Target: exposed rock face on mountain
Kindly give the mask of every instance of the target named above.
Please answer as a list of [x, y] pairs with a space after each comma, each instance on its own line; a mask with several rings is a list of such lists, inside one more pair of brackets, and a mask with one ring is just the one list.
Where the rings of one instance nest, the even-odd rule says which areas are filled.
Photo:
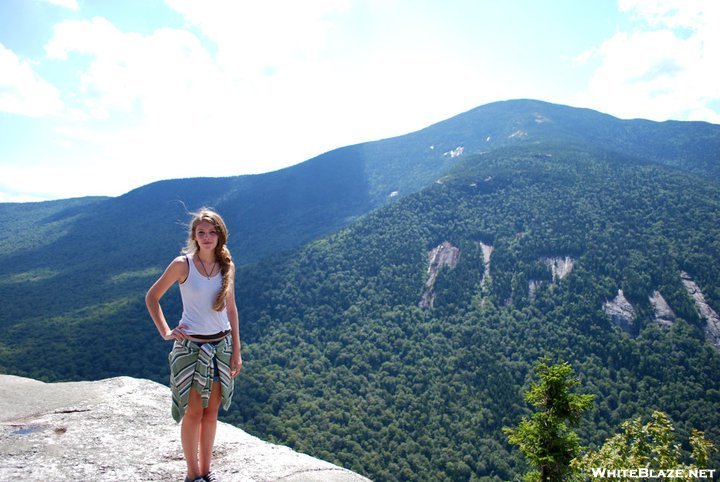
[[649, 298], [650, 302], [654, 309], [655, 313], [654, 321], [662, 326], [671, 326], [676, 320], [676, 316], [674, 312], [670, 307], [659, 291], [655, 290]]
[[480, 245], [482, 252], [484, 260], [484, 272], [481, 285], [484, 286], [491, 281], [490, 273], [490, 268], [491, 256], [494, 248], [490, 245], [480, 242]]
[[555, 283], [566, 276], [573, 270], [575, 260], [568, 256], [563, 257], [565, 258], [556, 257], [550, 258], [543, 258], [542, 260], [550, 269], [552, 273], [553, 283]]
[[706, 301], [703, 293], [690, 275], [683, 271], [681, 274], [682, 281], [689, 294], [693, 299], [700, 316], [706, 321], [705, 332], [707, 340], [716, 347], [720, 348], [720, 316], [710, 307]]
[[528, 296], [531, 301], [534, 301], [536, 297], [537, 290], [542, 286], [542, 281], [532, 279], [529, 281], [528, 292]]
[[[693, 300], [700, 317], [706, 321], [705, 332], [707, 341], [717, 348], [720, 348], [720, 317], [706, 301], [703, 293], [688, 273], [680, 272], [681, 279], [688, 293]], [[618, 294], [612, 301], [608, 301], [603, 305], [603, 309], [613, 322], [632, 334], [637, 334], [637, 328], [634, 322], [636, 314], [633, 305], [625, 298], [622, 290], [618, 290]], [[671, 326], [677, 319], [674, 312], [659, 291], [655, 290], [649, 299], [655, 313], [654, 321], [662, 326]]]
[[[544, 257], [539, 260], [548, 267], [552, 275], [552, 284], [556, 284], [560, 280], [566, 277], [573, 270], [574, 266], [575, 260], [568, 256], [563, 257]], [[544, 283], [543, 281], [531, 279], [529, 282], [528, 291], [529, 300], [534, 300], [537, 291]]]
[[635, 310], [631, 303], [624, 296], [623, 290], [619, 289], [617, 296], [611, 301], [604, 302], [603, 309], [610, 319], [624, 330], [632, 334], [636, 334], [638, 332], [634, 322], [636, 314]]
[[[170, 412], [170, 392], [168, 388], [154, 382], [126, 377], [113, 378], [94, 382], [43, 383], [35, 380], [0, 374], [0, 480], [50, 481], [59, 480], [113, 481], [124, 480], [163, 481], [184, 480], [185, 468], [179, 437], [180, 428], [172, 419]], [[366, 478], [334, 465], [293, 451], [289, 448], [266, 443], [228, 424], [219, 423], [215, 446], [213, 469], [223, 481], [309, 481], [368, 482]]]
[[445, 265], [452, 269], [456, 266], [460, 255], [460, 250], [449, 242], [445, 241], [440, 245], [435, 248], [428, 253], [428, 261], [427, 280], [425, 284], [425, 291], [418, 305], [425, 310], [433, 307], [435, 298], [435, 293], [434, 288], [438, 273]]

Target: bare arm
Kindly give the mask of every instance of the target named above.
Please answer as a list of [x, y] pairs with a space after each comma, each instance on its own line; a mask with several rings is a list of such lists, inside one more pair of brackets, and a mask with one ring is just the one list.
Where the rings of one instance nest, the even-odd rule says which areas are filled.
[[239, 317], [235, 298], [234, 289], [235, 266], [232, 264], [232, 273], [227, 295], [226, 300], [226, 306], [228, 318], [231, 326], [231, 331], [233, 351], [231, 359], [231, 376], [234, 377], [239, 373], [242, 367], [241, 346], [239, 331]]
[[184, 325], [180, 325], [174, 329], [171, 330], [164, 316], [160, 303], [160, 299], [175, 282], [180, 282], [186, 279], [188, 275], [188, 268], [187, 263], [184, 257], [180, 256], [172, 261], [161, 276], [151, 287], [148, 291], [145, 298], [147, 308], [152, 319], [159, 333], [163, 339], [168, 340], [176, 339], [181, 340], [186, 338], [184, 331]]

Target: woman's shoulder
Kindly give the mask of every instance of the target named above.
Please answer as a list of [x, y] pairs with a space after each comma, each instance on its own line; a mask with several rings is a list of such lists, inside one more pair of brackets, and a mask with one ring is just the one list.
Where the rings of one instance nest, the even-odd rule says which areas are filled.
[[187, 266], [191, 257], [192, 256], [187, 254], [183, 254], [176, 257], [172, 260], [171, 265], [183, 265]]
[[189, 259], [187, 255], [180, 255], [173, 259], [167, 269], [177, 274], [183, 280], [188, 277], [189, 265]]

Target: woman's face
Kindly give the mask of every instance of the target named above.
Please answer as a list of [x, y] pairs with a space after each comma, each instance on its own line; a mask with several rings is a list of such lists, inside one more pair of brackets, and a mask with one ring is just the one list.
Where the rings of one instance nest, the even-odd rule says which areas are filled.
[[195, 239], [200, 249], [212, 251], [217, 247], [219, 236], [216, 227], [211, 223], [206, 221], [202, 221], [195, 227]]

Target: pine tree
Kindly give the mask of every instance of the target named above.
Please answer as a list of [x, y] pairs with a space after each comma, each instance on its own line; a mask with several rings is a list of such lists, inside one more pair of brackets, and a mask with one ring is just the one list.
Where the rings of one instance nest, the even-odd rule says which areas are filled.
[[510, 443], [517, 445], [535, 469], [524, 476], [526, 482], [545, 481], [557, 482], [572, 480], [575, 471], [570, 462], [579, 455], [581, 449], [577, 434], [572, 430], [579, 422], [582, 415], [592, 407], [593, 395], [576, 394], [570, 391], [579, 383], [573, 376], [573, 371], [569, 363], [561, 362], [551, 365], [549, 358], [544, 357], [535, 365], [535, 372], [540, 382], [533, 382], [523, 398], [538, 409], [530, 418], [523, 418], [517, 428], [503, 428]]

